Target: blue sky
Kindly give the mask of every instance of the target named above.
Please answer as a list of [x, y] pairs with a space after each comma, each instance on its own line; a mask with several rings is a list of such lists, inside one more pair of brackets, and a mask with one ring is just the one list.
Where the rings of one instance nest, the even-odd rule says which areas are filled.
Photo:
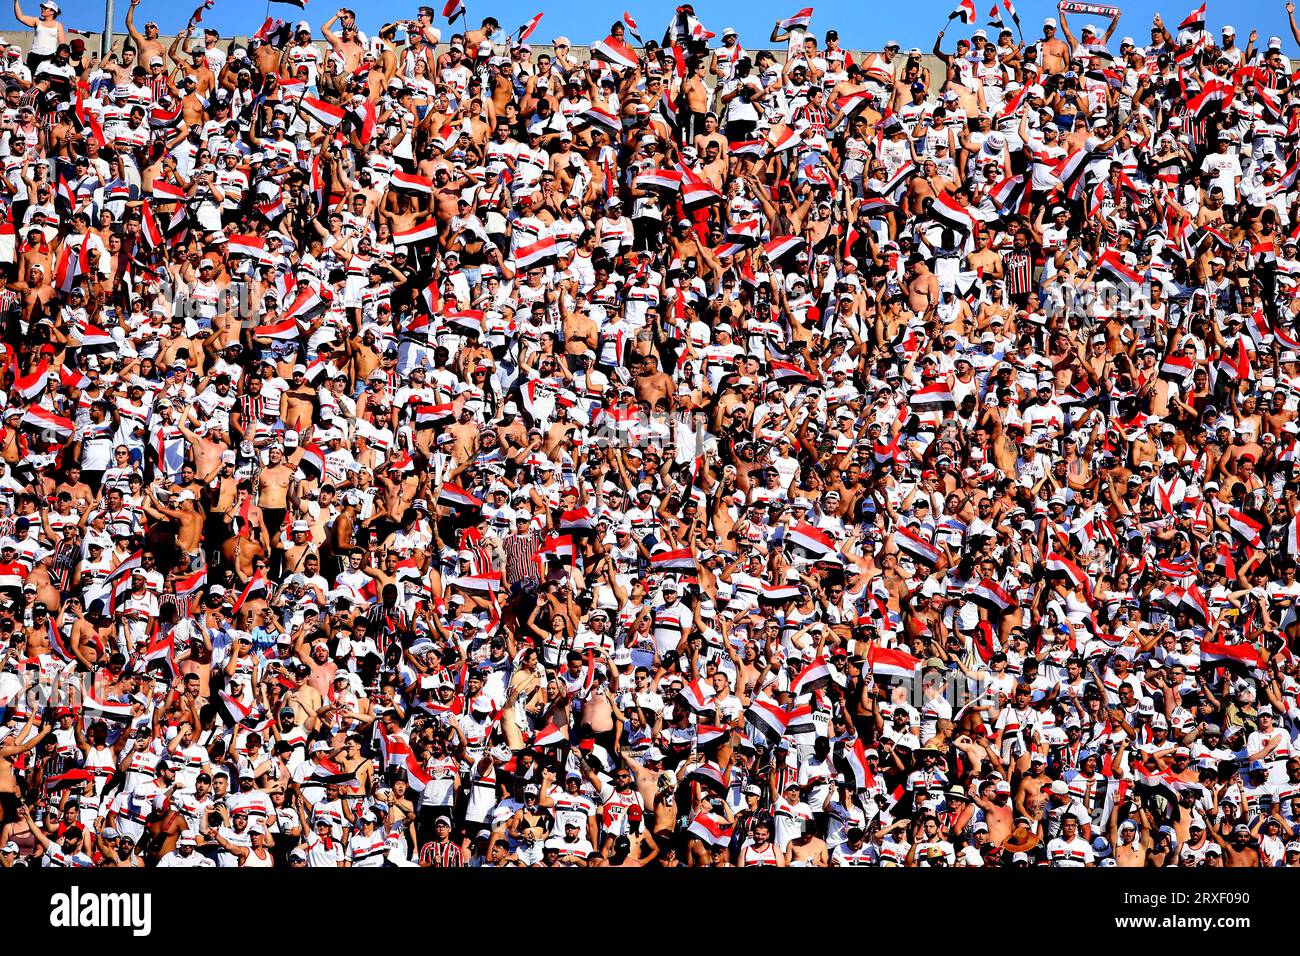
[[[546, 14], [533, 38], [544, 43], [563, 33], [576, 45], [600, 39], [626, 9], [640, 23], [643, 38], [660, 37], [677, 1], [615, 0], [608, 3], [566, 3], [543, 0], [469, 0], [469, 14], [472, 25], [488, 14], [496, 16], [505, 30], [512, 31], [541, 10]], [[842, 44], [849, 49], [880, 48], [890, 38], [928, 50], [956, 0], [913, 0], [907, 3], [865, 3], [846, 0], [814, 0], [813, 30], [821, 36], [827, 28], [839, 29]], [[747, 48], [764, 46], [774, 20], [794, 14], [806, 0], [751, 0], [742, 4], [696, 0], [695, 9], [706, 27], [719, 34], [725, 26], [735, 26]], [[1251, 28], [1259, 29], [1262, 43], [1273, 34], [1283, 37], [1285, 51], [1292, 56], [1298, 51], [1289, 29], [1283, 1], [1222, 3], [1208, 2], [1208, 24], [1215, 33], [1227, 22], [1236, 27], [1243, 47]], [[256, 30], [268, 12], [285, 20], [304, 15], [293, 5], [243, 0], [219, 0], [204, 15], [203, 26], [211, 25], [226, 34], [247, 34]], [[1115, 40], [1127, 33], [1141, 40], [1147, 37], [1153, 13], [1161, 12], [1172, 29], [1198, 4], [1200, 0], [1173, 0], [1178, 6], [1146, 0], [1119, 0], [1123, 15]], [[166, 35], [181, 29], [199, 0], [183, 0], [167, 4], [152, 0], [143, 0], [137, 10], [138, 25], [155, 18]], [[350, 8], [361, 10], [361, 29], [371, 32], [384, 21], [412, 16], [421, 0], [378, 0], [362, 4], [351, 1]], [[103, 0], [61, 0], [66, 26], [98, 32], [103, 28]], [[1029, 42], [1037, 37], [1044, 16], [1056, 16], [1056, 2], [1021, 0], [1015, 4]], [[327, 0], [310, 0], [305, 16], [317, 29], [337, 8]], [[955, 20], [946, 33], [946, 49], [957, 35], [974, 31]], [[18, 27], [7, 3], [0, 14], [0, 30]], [[123, 32], [127, 0], [116, 0], [117, 31]], [[974, 0], [982, 21], [995, 0]], [[38, 0], [22, 0], [24, 14], [35, 14]], [[442, 0], [430, 2], [440, 13]]]

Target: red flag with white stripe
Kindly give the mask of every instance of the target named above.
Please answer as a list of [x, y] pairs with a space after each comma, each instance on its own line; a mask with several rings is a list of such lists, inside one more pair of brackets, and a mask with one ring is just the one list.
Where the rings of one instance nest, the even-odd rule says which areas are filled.
[[311, 117], [320, 125], [326, 127], [336, 126], [342, 123], [348, 113], [344, 107], [332, 104], [314, 97], [304, 95], [300, 100], [300, 109]]
[[639, 57], [631, 48], [611, 35], [592, 45], [590, 49], [591, 58], [602, 60], [619, 69], [635, 69], [639, 64]]
[[426, 242], [437, 238], [439, 234], [439, 228], [436, 219], [429, 218], [409, 229], [393, 234], [392, 240], [395, 245], [402, 245]]
[[898, 677], [912, 677], [919, 674], [922, 663], [921, 659], [897, 648], [883, 648], [871, 644], [868, 651], [866, 663], [869, 671], [874, 674], [881, 674]]

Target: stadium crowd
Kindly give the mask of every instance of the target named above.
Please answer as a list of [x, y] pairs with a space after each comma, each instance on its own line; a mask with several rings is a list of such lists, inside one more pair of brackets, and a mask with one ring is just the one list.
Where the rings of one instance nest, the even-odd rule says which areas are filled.
[[1300, 89], [1281, 39], [1209, 27], [1204, 9], [1118, 37], [1119, 18], [1061, 13], [1025, 24], [1008, 0], [985, 16], [965, 0], [928, 52], [890, 40], [878, 52], [850, 53], [804, 9], [747, 42], [681, 5], [657, 41], [626, 14], [581, 57], [565, 36], [534, 52], [541, 14], [508, 35], [494, 17], [469, 21], [459, 0], [365, 31], [347, 8], [318, 26], [268, 17], [246, 42], [202, 27], [207, 1], [168, 45], [130, 0], [126, 37], [100, 60], [47, 0], [17, 19], [34, 32], [28, 53], [0, 39], [3, 367], [0, 371], [0, 866], [412, 866], [1300, 866], [1299, 617], [1300, 258], [1296, 217]]

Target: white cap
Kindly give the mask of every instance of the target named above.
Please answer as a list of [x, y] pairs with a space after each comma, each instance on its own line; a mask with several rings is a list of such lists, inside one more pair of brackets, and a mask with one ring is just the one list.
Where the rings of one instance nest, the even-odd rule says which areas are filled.
[[1226, 36], [1235, 36], [1235, 28], [1230, 25], [1225, 25], [1222, 29], [1222, 34]]
[[1057, 21], [1053, 18], [1049, 17], [1044, 19], [1043, 24], [1044, 27], [1049, 27], [1056, 28], [1057, 26]]

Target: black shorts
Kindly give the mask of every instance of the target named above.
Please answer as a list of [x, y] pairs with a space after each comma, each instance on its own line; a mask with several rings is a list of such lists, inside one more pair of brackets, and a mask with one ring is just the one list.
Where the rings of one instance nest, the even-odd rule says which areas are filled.
[[276, 508], [262, 507], [263, 523], [272, 542], [274, 547], [284, 523], [287, 508]]
[[10, 822], [17, 819], [19, 815], [19, 809], [20, 803], [18, 794], [10, 792], [0, 792], [0, 822]]
[[757, 126], [757, 122], [748, 120], [733, 120], [726, 123], [725, 134], [729, 143], [733, 144], [751, 139]]

